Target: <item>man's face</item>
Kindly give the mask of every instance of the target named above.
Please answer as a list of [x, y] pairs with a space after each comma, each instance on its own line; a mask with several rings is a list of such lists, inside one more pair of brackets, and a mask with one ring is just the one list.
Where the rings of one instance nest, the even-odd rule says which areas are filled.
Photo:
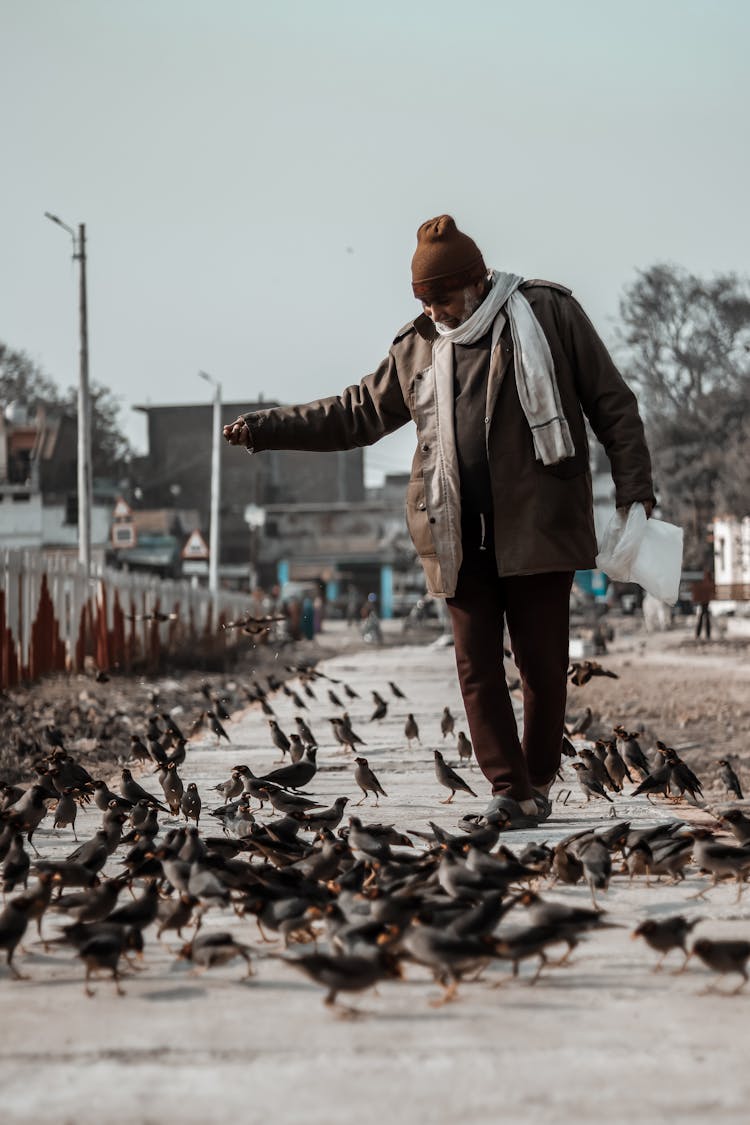
[[422, 300], [423, 311], [432, 321], [452, 330], [464, 323], [473, 313], [482, 301], [487, 283], [483, 280], [471, 285], [437, 294], [428, 300]]

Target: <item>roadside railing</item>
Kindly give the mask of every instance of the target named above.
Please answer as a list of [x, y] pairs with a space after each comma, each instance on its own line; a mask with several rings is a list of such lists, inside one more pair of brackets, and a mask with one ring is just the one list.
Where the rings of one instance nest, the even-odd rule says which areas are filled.
[[0, 552], [0, 689], [55, 672], [77, 672], [89, 669], [129, 672], [143, 670], [153, 674], [168, 660], [218, 661], [240, 642], [241, 632], [221, 627], [248, 612], [248, 596], [221, 590], [216, 596], [183, 580], [170, 580], [105, 568], [93, 569], [90, 578], [76, 559], [21, 550], [4, 550]]

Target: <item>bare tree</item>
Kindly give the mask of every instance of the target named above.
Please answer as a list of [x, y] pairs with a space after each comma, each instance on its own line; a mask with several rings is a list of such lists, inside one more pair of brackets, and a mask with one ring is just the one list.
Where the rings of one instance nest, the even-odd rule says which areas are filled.
[[742, 502], [732, 479], [733, 468], [747, 442], [747, 424], [750, 417], [750, 280], [729, 273], [704, 280], [679, 267], [659, 263], [640, 273], [620, 300], [621, 342], [626, 352], [622, 367], [640, 398], [652, 452], [659, 499], [665, 515], [683, 525], [686, 535], [686, 562], [700, 567], [705, 563], [707, 530], [718, 503], [734, 506]]

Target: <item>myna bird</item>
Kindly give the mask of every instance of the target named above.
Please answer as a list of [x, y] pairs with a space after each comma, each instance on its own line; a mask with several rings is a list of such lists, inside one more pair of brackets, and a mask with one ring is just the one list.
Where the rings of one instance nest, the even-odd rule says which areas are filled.
[[310, 953], [285, 958], [286, 963], [300, 969], [315, 982], [328, 989], [323, 1003], [328, 1007], [335, 1007], [341, 1015], [357, 1015], [356, 1010], [335, 1005], [337, 996], [341, 992], [361, 992], [386, 979], [400, 978], [401, 974], [397, 959], [385, 951], [381, 950], [370, 956], [337, 956], [321, 953]]
[[96, 995], [89, 982], [92, 975], [107, 971], [111, 974], [118, 996], [126, 995], [120, 984], [119, 964], [121, 957], [128, 951], [140, 953], [143, 948], [143, 940], [140, 930], [118, 926], [94, 934], [78, 946], [77, 955], [84, 963], [86, 967], [84, 990], [88, 997]]
[[375, 703], [374, 709], [370, 717], [370, 721], [379, 721], [386, 717], [388, 708], [388, 702], [379, 698]]
[[460, 764], [465, 761], [469, 762], [470, 768], [473, 768], [473, 750], [472, 743], [463, 731], [459, 731], [457, 737], [457, 750]]
[[681, 915], [675, 915], [662, 919], [648, 919], [640, 923], [631, 934], [632, 939], [642, 937], [649, 947], [660, 954], [653, 971], [661, 970], [664, 960], [673, 949], [681, 949], [684, 954], [684, 961], [678, 972], [682, 972], [688, 963], [689, 955], [686, 945], [687, 938], [692, 928], [702, 920], [698, 917], [690, 920]]
[[232, 742], [218, 718], [217, 713], [212, 709], [208, 709], [206, 713], [211, 731], [217, 736], [217, 742], [220, 742], [222, 738], [228, 742]]
[[592, 708], [587, 706], [582, 714], [574, 721], [570, 727], [566, 727], [566, 732], [569, 737], [572, 738], [578, 735], [583, 735], [591, 725], [593, 721], [593, 713]]
[[616, 736], [616, 748], [629, 768], [636, 770], [645, 779], [651, 772], [651, 766], [641, 748], [636, 734], [630, 733], [623, 726], [619, 725], [613, 728]]
[[0, 914], [0, 949], [6, 949], [7, 964], [10, 971], [16, 979], [28, 979], [13, 965], [13, 955], [26, 930], [33, 905], [31, 897], [26, 895], [10, 900]]
[[392, 681], [388, 681], [388, 684], [394, 697], [401, 699], [406, 699], [406, 696], [396, 683]]
[[442, 736], [444, 740], [449, 735], [454, 735], [455, 719], [450, 710], [449, 706], [444, 706], [440, 722]]
[[421, 742], [419, 734], [419, 727], [414, 717], [413, 713], [408, 713], [404, 729], [404, 733], [410, 748], [412, 740], [416, 740], [421, 746]]
[[237, 941], [227, 932], [210, 932], [200, 934], [184, 945], [178, 955], [180, 959], [190, 960], [198, 971], [205, 970], [225, 964], [238, 957], [244, 958], [246, 965], [245, 977], [251, 977], [253, 973], [249, 947]]
[[289, 739], [278, 723], [275, 719], [269, 719], [268, 722], [272, 740], [277, 749], [281, 751], [281, 762], [290, 749], [290, 743]]
[[295, 732], [290, 732], [289, 737], [289, 753], [292, 764], [300, 762], [305, 753], [306, 745], [299, 734]]
[[440, 751], [434, 750], [434, 757], [435, 771], [438, 782], [450, 791], [450, 796], [439, 803], [451, 803], [457, 791], [465, 792], [474, 797], [478, 796], [456, 771], [446, 763]]
[[363, 757], [355, 757], [355, 766], [354, 777], [356, 783], [364, 795], [357, 804], [362, 804], [366, 799], [369, 792], [375, 793], [375, 805], [378, 806], [378, 795], [388, 796], [380, 783], [374, 772], [370, 767], [367, 759]]
[[611, 804], [612, 800], [608, 795], [602, 783], [582, 761], [573, 761], [570, 766], [576, 771], [576, 778], [579, 786], [586, 797], [587, 804], [592, 796], [603, 798]]
[[130, 801], [134, 805], [140, 801], [144, 801], [149, 805], [157, 808], [166, 814], [169, 810], [137, 782], [133, 779], [131, 771], [127, 768], [123, 768], [121, 774], [120, 790], [123, 797]]
[[[177, 771], [176, 763], [170, 761], [167, 765], [165, 770], [161, 770], [159, 774], [159, 780], [166, 800], [169, 806], [171, 813], [175, 816], [179, 815], [181, 804], [184, 794], [184, 784]], [[240, 780], [238, 784], [241, 792], [242, 785]]]
[[142, 895], [120, 907], [114, 910], [106, 919], [106, 923], [119, 925], [143, 930], [153, 923], [157, 915], [159, 898], [157, 882], [153, 881], [147, 885]]
[[197, 826], [199, 822], [202, 802], [197, 788], [197, 784], [192, 781], [187, 787], [180, 801], [180, 809], [187, 821], [194, 820]]
[[726, 759], [719, 759], [717, 764], [721, 767], [719, 771], [719, 778], [729, 791], [740, 800], [744, 800], [741, 785], [739, 779], [730, 762]]
[[27, 888], [30, 865], [30, 859], [23, 846], [23, 839], [20, 833], [15, 833], [10, 844], [2, 870], [2, 886], [3, 894], [6, 895], [13, 892], [19, 884], [23, 884], [24, 888]]
[[313, 778], [317, 772], [316, 747], [309, 747], [305, 752], [305, 756], [299, 762], [278, 768], [265, 775], [260, 779], [261, 783], [271, 782], [284, 788], [295, 789], [304, 788]]
[[429, 968], [432, 972], [435, 980], [443, 989], [443, 995], [431, 1004], [436, 1008], [455, 999], [460, 981], [466, 974], [479, 974], [493, 958], [493, 943], [480, 938], [459, 935], [448, 929], [424, 923], [422, 914], [418, 914], [398, 946], [410, 959]]
[[305, 813], [300, 819], [301, 828], [316, 832], [324, 828], [332, 831], [336, 829], [343, 818], [345, 807], [350, 798], [345, 797], [338, 797], [331, 807]]
[[305, 747], [317, 747], [318, 743], [310, 727], [301, 716], [295, 716], [295, 723], [297, 727], [297, 731]]
[[[747, 962], [750, 957], [750, 941], [744, 940], [712, 940], [703, 937], [694, 943], [690, 956], [697, 955], [709, 969], [718, 974], [720, 978], [728, 974], [738, 974], [743, 978], [736, 988], [732, 990], [731, 994], [736, 994], [743, 989], [748, 980]], [[705, 991], [714, 991], [710, 985]]]
[[750, 819], [739, 808], [729, 808], [722, 811], [719, 819], [722, 823], [727, 825], [741, 846], [742, 845], [750, 844]]

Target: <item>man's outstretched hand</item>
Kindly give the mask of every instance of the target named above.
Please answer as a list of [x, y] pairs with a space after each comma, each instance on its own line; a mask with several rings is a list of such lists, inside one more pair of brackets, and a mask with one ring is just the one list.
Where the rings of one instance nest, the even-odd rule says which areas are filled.
[[223, 427], [223, 435], [226, 441], [232, 445], [240, 445], [247, 446], [250, 435], [248, 426], [243, 418], [239, 417], [236, 421]]

